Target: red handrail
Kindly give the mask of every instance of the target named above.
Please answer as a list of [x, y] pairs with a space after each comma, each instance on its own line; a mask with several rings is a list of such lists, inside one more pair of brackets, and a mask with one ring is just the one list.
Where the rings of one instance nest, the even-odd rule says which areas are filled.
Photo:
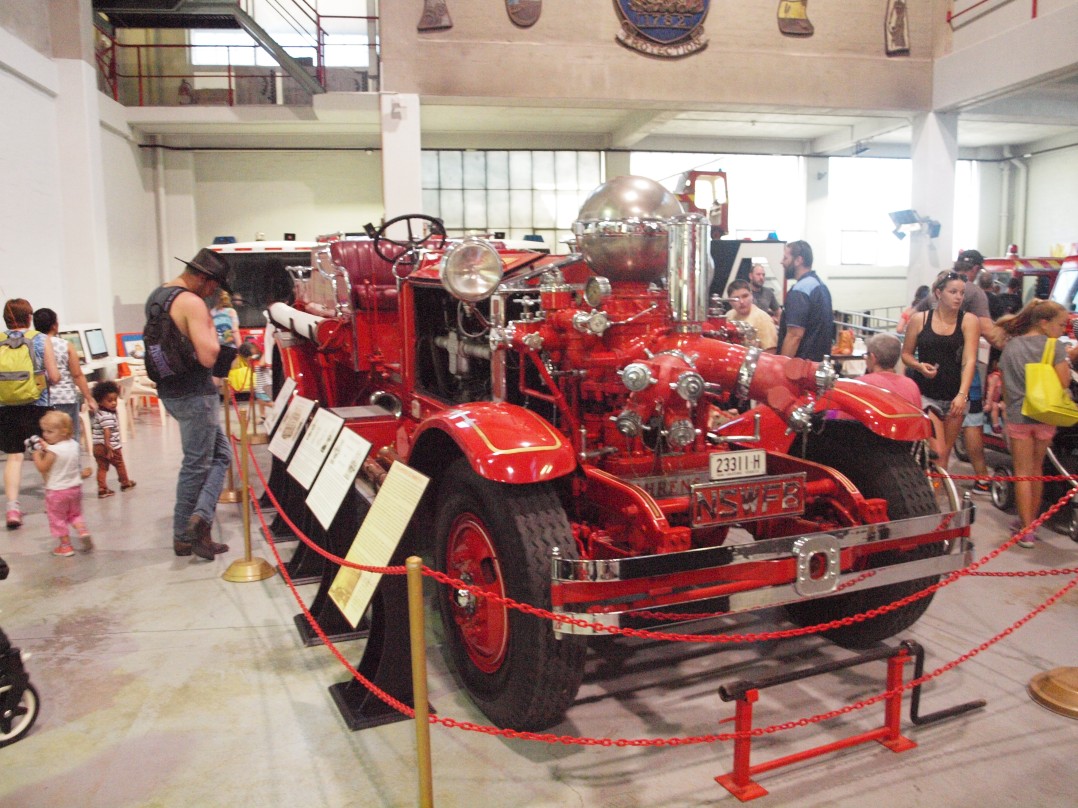
[[[977, 8], [992, 0], [979, 0], [971, 5], [956, 12], [952, 10], [947, 11], [946, 21], [950, 24], [956, 19], [973, 11]], [[1036, 19], [1038, 14], [1038, 5], [1037, 0], [1031, 0], [1031, 19]], [[994, 10], [994, 8], [984, 12], [987, 13]], [[1000, 4], [996, 7], [1003, 6], [1005, 2]]]

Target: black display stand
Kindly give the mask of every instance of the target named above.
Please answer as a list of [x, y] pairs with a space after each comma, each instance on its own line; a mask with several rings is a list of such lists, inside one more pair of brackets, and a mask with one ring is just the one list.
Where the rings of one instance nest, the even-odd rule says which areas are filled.
[[[280, 508], [280, 512], [276, 512], [269, 531], [276, 542], [296, 541], [298, 538], [283, 519], [281, 513], [293, 514], [302, 512], [302, 508], [304, 504], [305, 494], [297, 483], [287, 472], [287, 467], [285, 462], [273, 456], [268, 487], [278, 501]], [[272, 506], [267, 495], [263, 494], [260, 503], [265, 500], [266, 504]], [[297, 488], [302, 495], [299, 499], [298, 507], [295, 501]]]
[[[370, 606], [371, 620], [370, 632], [357, 670], [372, 683], [391, 696], [414, 708], [411, 672], [411, 654], [408, 615], [407, 579], [405, 575], [384, 575], [379, 582]], [[410, 719], [385, 703], [353, 677], [328, 688], [349, 729], [354, 731]], [[410, 552], [403, 549], [409, 538], [406, 531], [402, 544], [389, 562], [389, 566], [403, 565]], [[435, 714], [434, 708], [428, 706], [429, 713]]]
[[[307, 543], [301, 541], [296, 547], [291, 558], [283, 566], [294, 584], [302, 585], [321, 581], [324, 569], [328, 563], [324, 557], [309, 547]], [[327, 532], [306, 505], [305, 501], [301, 500], [287, 511], [301, 532], [320, 548], [327, 549]]]
[[[368, 615], [364, 614], [357, 627], [353, 628], [330, 597], [328, 593], [341, 566], [327, 560], [308, 549], [308, 555], [316, 557], [322, 562], [321, 581], [318, 591], [308, 610], [331, 641], [339, 642], [368, 637], [370, 625]], [[325, 541], [320, 546], [336, 556], [345, 557], [370, 506], [365, 499], [353, 487], [347, 492], [339, 509], [325, 534]], [[301, 613], [294, 616], [296, 627], [305, 646], [310, 647], [321, 644], [321, 639], [314, 631], [305, 615]], [[306, 548], [305, 544], [297, 548], [297, 553]]]

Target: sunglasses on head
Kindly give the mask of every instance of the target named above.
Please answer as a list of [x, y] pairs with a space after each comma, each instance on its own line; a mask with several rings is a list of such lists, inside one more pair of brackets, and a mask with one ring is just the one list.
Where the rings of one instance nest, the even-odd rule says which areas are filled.
[[952, 271], [940, 277], [937, 281], [935, 285], [937, 289], [942, 289], [948, 282], [956, 280], [965, 280], [961, 274]]

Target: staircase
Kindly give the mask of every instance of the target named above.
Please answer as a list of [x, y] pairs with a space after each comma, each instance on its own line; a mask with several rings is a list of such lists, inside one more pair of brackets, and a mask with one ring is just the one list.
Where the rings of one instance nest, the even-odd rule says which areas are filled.
[[92, 0], [95, 22], [106, 29], [125, 28], [153, 29], [158, 28], [183, 29], [243, 29], [262, 48], [271, 55], [284, 71], [296, 81], [303, 90], [312, 95], [323, 93], [325, 89], [307, 69], [291, 56], [245, 11], [233, 0], [126, 0]]

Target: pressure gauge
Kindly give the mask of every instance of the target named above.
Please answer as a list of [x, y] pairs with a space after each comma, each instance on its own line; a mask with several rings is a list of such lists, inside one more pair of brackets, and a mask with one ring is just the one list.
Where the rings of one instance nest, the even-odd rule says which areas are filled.
[[607, 278], [600, 276], [592, 276], [586, 283], [584, 290], [584, 299], [587, 304], [593, 308], [598, 308], [601, 304], [611, 293], [611, 287], [610, 282]]

